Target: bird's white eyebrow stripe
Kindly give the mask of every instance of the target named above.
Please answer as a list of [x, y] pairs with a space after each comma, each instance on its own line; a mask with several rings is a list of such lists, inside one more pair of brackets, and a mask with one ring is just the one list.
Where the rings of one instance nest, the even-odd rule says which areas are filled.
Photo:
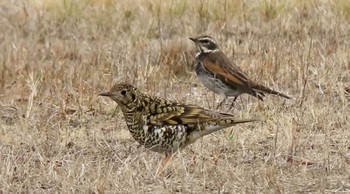
[[[214, 49], [216, 50], [204, 50], [203, 53], [208, 53], [219, 52], [221, 50], [217, 49]], [[198, 55], [199, 55], [199, 54], [198, 53]], [[197, 58], [197, 55], [196, 56]]]
[[199, 38], [199, 41], [203, 40], [212, 41], [210, 42], [215, 42], [212, 38], [208, 37], [202, 37], [204, 38]]

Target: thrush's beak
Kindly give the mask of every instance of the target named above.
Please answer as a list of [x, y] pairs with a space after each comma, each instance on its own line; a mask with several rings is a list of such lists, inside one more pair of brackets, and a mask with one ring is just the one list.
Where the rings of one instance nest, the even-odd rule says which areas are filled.
[[102, 92], [104, 93], [100, 93], [99, 96], [107, 96], [108, 97], [114, 95], [112, 93], [108, 92]]
[[189, 39], [194, 42], [198, 42], [197, 41], [195, 38], [190, 37]]

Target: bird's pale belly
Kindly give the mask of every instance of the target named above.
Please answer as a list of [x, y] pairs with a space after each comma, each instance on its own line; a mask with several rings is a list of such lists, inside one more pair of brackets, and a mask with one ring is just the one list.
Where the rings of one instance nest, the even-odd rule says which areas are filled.
[[216, 93], [226, 97], [231, 96], [237, 96], [242, 93], [238, 89], [233, 86], [228, 85], [222, 80], [217, 77], [214, 76], [216, 75], [210, 72], [205, 68], [203, 66], [200, 62], [198, 62], [195, 67], [196, 73], [198, 77], [202, 84], [210, 90]]
[[210, 90], [216, 93], [226, 97], [231, 96], [236, 96], [240, 94], [241, 92], [234, 88], [229, 86], [224, 83], [219, 79], [212, 76], [211, 75], [197, 74], [199, 79], [203, 85], [209, 89]]

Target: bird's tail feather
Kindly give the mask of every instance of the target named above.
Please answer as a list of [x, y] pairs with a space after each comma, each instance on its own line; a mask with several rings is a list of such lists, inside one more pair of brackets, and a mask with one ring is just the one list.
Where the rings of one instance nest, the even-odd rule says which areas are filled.
[[200, 136], [204, 136], [212, 133], [222, 129], [236, 125], [236, 124], [245, 123], [258, 121], [261, 120], [256, 118], [253, 118], [249, 119], [222, 119], [222, 122], [228, 123], [227, 124], [219, 125], [210, 125], [210, 124], [205, 127], [205, 129], [200, 131]]
[[288, 99], [292, 99], [291, 97], [280, 92], [278, 92], [267, 87], [261, 85], [257, 85], [253, 87], [253, 89], [255, 92], [263, 94], [264, 93], [277, 95], [284, 98]]

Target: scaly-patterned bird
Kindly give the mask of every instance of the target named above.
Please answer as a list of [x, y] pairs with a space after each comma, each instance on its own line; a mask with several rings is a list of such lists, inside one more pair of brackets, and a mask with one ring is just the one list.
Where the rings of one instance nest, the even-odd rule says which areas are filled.
[[118, 104], [123, 112], [126, 123], [131, 134], [136, 141], [155, 152], [165, 153], [166, 157], [162, 162], [158, 171], [161, 172], [176, 150], [184, 148], [198, 139], [221, 129], [226, 128], [241, 123], [256, 121], [258, 119], [234, 119], [232, 114], [220, 113], [204, 109], [197, 106], [181, 104], [177, 102], [173, 102], [162, 98], [150, 96], [143, 93], [131, 85], [124, 83], [118, 83], [113, 86], [109, 92], [98, 94], [110, 98]]

